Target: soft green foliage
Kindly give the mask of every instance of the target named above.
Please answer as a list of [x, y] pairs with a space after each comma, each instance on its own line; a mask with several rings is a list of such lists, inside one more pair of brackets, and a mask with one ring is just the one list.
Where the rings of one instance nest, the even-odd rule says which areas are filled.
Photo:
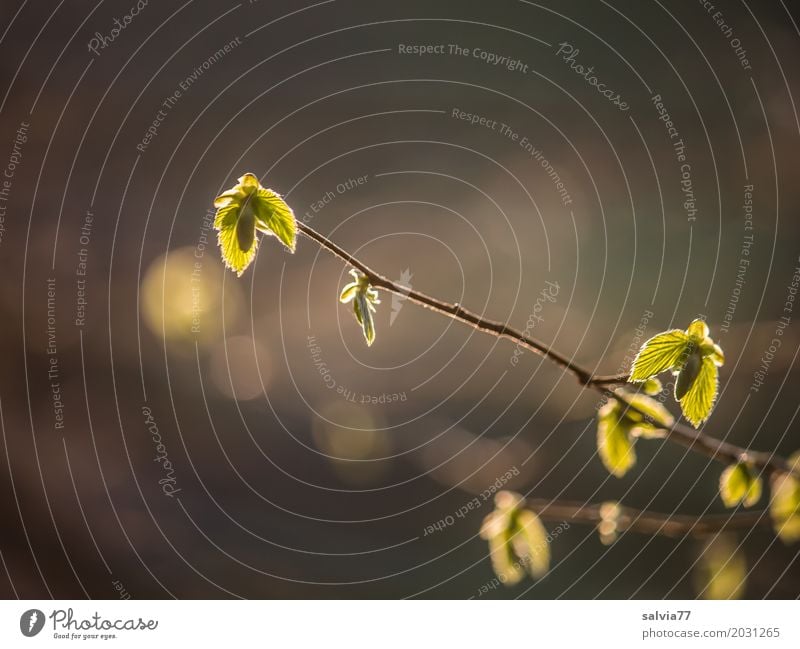
[[[650, 438], [663, 436], [665, 428], [669, 428], [675, 421], [663, 405], [648, 396], [617, 391], [621, 400], [611, 399], [598, 412], [597, 446], [602, 462], [612, 475], [621, 477], [636, 464], [634, 442], [636, 437]], [[648, 416], [653, 421], [648, 421], [644, 415]], [[628, 403], [636, 409], [629, 408]]]
[[645, 342], [634, 360], [629, 381], [634, 382], [641, 382], [673, 368], [679, 364], [688, 344], [688, 335], [683, 331], [675, 329], [670, 331], [661, 333], [651, 338]]
[[[773, 477], [770, 510], [775, 530], [779, 537], [786, 543], [792, 543], [800, 541], [800, 479], [795, 473], [790, 474], [778, 474]], [[789, 463], [795, 472], [800, 471], [800, 452], [797, 452], [789, 458]]]
[[707, 324], [702, 320], [698, 319], [693, 321], [685, 331], [673, 330], [658, 334], [644, 343], [634, 361], [629, 381], [638, 383], [645, 382], [644, 391], [650, 390], [647, 383], [659, 373], [670, 370], [676, 375], [675, 390], [675, 397], [680, 403], [683, 414], [697, 428], [709, 417], [717, 395], [718, 387], [718, 369], [724, 362], [724, 355], [720, 347], [710, 338]]
[[276, 237], [293, 253], [295, 248], [297, 225], [293, 211], [274, 190], [263, 188], [253, 173], [246, 173], [238, 179], [238, 184], [226, 191], [215, 199], [214, 204], [217, 209], [214, 226], [218, 233], [218, 242], [225, 265], [240, 276], [254, 259], [258, 246], [256, 230]]
[[633, 447], [634, 441], [631, 434], [631, 423], [624, 417], [620, 418], [615, 412], [604, 413], [601, 409], [599, 416], [597, 434], [597, 442], [598, 452], [605, 466], [611, 474], [617, 477], [621, 477], [636, 464], [636, 455]]
[[748, 571], [746, 559], [743, 555], [735, 538], [729, 534], [717, 534], [710, 538], [703, 546], [695, 571], [694, 579], [698, 593], [705, 599], [713, 600], [734, 599], [740, 599], [744, 593]]
[[760, 499], [762, 494], [762, 481], [750, 465], [740, 462], [727, 467], [722, 473], [720, 479], [720, 495], [726, 507], [733, 507], [741, 503], [746, 507], [754, 506]]
[[350, 273], [355, 279], [344, 287], [340, 295], [340, 301], [344, 303], [353, 302], [354, 315], [361, 326], [367, 345], [371, 346], [375, 338], [374, 320], [372, 315], [375, 311], [374, 305], [380, 303], [377, 291], [370, 285], [368, 276], [355, 269], [351, 269]]
[[650, 378], [645, 381], [642, 385], [642, 391], [646, 394], [650, 396], [654, 396], [659, 394], [663, 389], [662, 383], [659, 379], [655, 378]]
[[510, 586], [517, 583], [528, 573], [535, 577], [542, 577], [549, 570], [550, 556], [547, 532], [537, 515], [532, 511], [525, 508], [525, 499], [519, 494], [508, 491], [499, 491], [495, 497], [495, 509], [484, 519], [481, 529], [481, 537], [488, 541], [493, 568], [500, 582]]

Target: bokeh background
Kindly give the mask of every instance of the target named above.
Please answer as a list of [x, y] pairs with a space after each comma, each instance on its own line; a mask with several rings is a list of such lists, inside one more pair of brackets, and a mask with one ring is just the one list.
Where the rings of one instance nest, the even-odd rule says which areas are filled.
[[[454, 514], [508, 472], [519, 474], [504, 486], [532, 497], [594, 503], [610, 500], [670, 515], [723, 513], [717, 483], [723, 466], [664, 441], [638, 443], [638, 466], [621, 480], [609, 476], [596, 454], [594, 414], [599, 401], [547, 360], [526, 353], [513, 362], [514, 347], [385, 294], [376, 316], [377, 341], [368, 349], [349, 309], [336, 300], [349, 268], [301, 236], [294, 256], [265, 239], [255, 263], [240, 279], [222, 267], [210, 225], [213, 198], [248, 170], [284, 196], [299, 217], [388, 277], [516, 326], [599, 372], [618, 372], [637, 340], [704, 315], [727, 354], [718, 405], [706, 430], [738, 444], [787, 455], [798, 449], [798, 312], [791, 315], [757, 392], [753, 382], [776, 331], [800, 256], [798, 207], [800, 7], [794, 2], [699, 2], [355, 1], [151, 2], [120, 1], [39, 3], [8, 0], [0, 6], [0, 178], [1, 351], [0, 592], [4, 597], [183, 598], [498, 598], [697, 597], [701, 542], [626, 534], [607, 547], [591, 527], [573, 524], [552, 543], [553, 568], [544, 579], [479, 592], [494, 576], [478, 529], [492, 502]], [[764, 526], [725, 541], [746, 563], [744, 597], [798, 597], [798, 546], [786, 547]], [[572, 68], [585, 65], [628, 105], [621, 111]], [[480, 58], [480, 51], [521, 61], [513, 71]], [[659, 94], [678, 134], [672, 138], [653, 100]], [[439, 54], [402, 54], [406, 45], [440, 45]], [[494, 128], [457, 118], [455, 110], [484, 117]], [[752, 214], [744, 209], [747, 185], [752, 185]]]

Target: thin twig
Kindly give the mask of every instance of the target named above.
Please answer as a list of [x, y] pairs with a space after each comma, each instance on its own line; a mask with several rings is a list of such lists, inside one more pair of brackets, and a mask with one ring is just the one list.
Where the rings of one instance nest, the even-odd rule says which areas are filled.
[[[768, 527], [773, 524], [768, 511], [741, 512], [734, 514], [718, 514], [697, 516], [665, 514], [638, 510], [633, 508], [617, 505], [618, 509], [616, 520], [618, 532], [627, 530], [641, 534], [666, 536], [671, 538], [698, 537], [734, 530], [749, 529], [760, 526]], [[601, 523], [604, 519], [601, 513], [602, 504], [585, 505], [577, 502], [559, 501], [550, 501], [546, 499], [528, 499], [525, 506], [538, 514], [543, 520], [593, 525]]]
[[[384, 290], [403, 297], [424, 307], [467, 324], [480, 331], [511, 340], [518, 345], [548, 359], [572, 374], [584, 388], [595, 390], [606, 397], [623, 402], [629, 408], [650, 418], [622, 395], [610, 389], [608, 385], [619, 385], [627, 382], [627, 375], [600, 376], [595, 374], [553, 349], [543, 342], [529, 336], [503, 323], [486, 319], [480, 315], [466, 309], [457, 303], [447, 303], [395, 282], [378, 273], [330, 240], [299, 220], [298, 228], [302, 233], [339, 258], [365, 274], [374, 288]], [[779, 473], [792, 473], [793, 469], [785, 459], [774, 454], [755, 451], [729, 443], [679, 423], [674, 423], [668, 431], [666, 438], [694, 451], [705, 455], [717, 461], [729, 464], [742, 461], [746, 461], [768, 474]]]

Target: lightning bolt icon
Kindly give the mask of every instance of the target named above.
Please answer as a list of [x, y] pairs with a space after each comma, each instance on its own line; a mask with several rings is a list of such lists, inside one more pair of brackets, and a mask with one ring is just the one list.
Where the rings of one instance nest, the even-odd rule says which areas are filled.
[[[392, 325], [403, 305], [403, 301], [406, 299], [406, 295], [401, 295], [393, 294], [391, 302], [390, 326]], [[413, 275], [408, 268], [402, 272], [398, 283], [405, 286], [410, 292], [411, 286], [410, 281]]]
[[29, 631], [33, 631], [32, 630], [38, 619], [38, 615], [35, 611], [31, 613], [29, 620]]

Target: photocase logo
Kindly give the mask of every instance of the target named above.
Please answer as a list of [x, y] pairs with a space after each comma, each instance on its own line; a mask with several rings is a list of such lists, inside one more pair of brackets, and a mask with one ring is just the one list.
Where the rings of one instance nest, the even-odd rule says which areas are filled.
[[20, 629], [23, 635], [27, 637], [32, 637], [38, 634], [43, 628], [45, 621], [44, 613], [40, 610], [36, 609], [30, 609], [22, 614], [20, 618]]
[[391, 326], [402, 308], [404, 302], [407, 298], [407, 293], [411, 291], [412, 287], [410, 281], [413, 276], [408, 268], [402, 271], [400, 278], [394, 283], [403, 285], [406, 290], [406, 295], [402, 295], [392, 294], [390, 320], [389, 325]]

